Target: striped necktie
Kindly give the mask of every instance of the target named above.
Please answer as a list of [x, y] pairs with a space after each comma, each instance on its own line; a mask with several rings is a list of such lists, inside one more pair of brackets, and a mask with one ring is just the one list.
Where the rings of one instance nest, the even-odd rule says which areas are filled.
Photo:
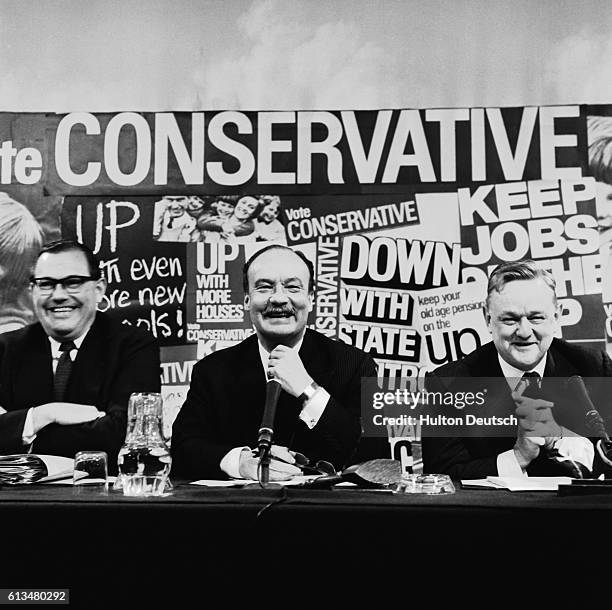
[[60, 350], [61, 354], [58, 361], [54, 377], [54, 401], [63, 401], [65, 392], [72, 369], [73, 363], [70, 356], [70, 351], [76, 349], [74, 342], [70, 341], [60, 343]]
[[539, 398], [541, 394], [541, 385], [542, 379], [538, 372], [533, 371], [524, 373], [517, 387], [517, 391], [524, 396], [534, 398]]

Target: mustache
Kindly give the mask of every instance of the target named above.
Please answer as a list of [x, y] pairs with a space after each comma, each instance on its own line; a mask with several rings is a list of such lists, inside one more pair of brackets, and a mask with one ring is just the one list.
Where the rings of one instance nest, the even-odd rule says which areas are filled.
[[295, 308], [288, 306], [290, 307], [267, 307], [263, 310], [262, 314], [265, 316], [274, 315], [295, 315]]

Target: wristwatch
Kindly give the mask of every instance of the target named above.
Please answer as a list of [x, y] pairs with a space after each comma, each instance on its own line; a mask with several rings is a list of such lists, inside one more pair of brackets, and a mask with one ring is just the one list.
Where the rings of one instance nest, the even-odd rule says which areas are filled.
[[317, 383], [313, 381], [313, 382], [309, 384], [299, 396], [298, 398], [302, 403], [306, 402], [311, 399], [319, 388], [320, 387]]

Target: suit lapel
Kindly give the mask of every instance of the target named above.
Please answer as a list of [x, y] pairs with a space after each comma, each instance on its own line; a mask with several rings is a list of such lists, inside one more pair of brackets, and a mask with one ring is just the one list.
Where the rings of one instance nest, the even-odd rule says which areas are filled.
[[259, 352], [257, 338], [255, 334], [253, 335], [240, 344], [240, 349], [236, 351], [233, 362], [235, 373], [236, 388], [239, 392], [243, 388], [252, 388], [265, 385], [266, 378]]
[[556, 421], [577, 433], [587, 436], [586, 420], [584, 413], [580, 408], [576, 408], [576, 404], [567, 388], [567, 381], [570, 377], [579, 373], [578, 369], [558, 350], [553, 342], [548, 354], [542, 386], [543, 398], [549, 400], [554, 403], [553, 415]]
[[328, 360], [327, 353], [320, 349], [313, 333], [307, 329], [299, 353], [301, 359], [307, 371], [314, 380], [321, 385], [325, 386], [332, 373], [331, 364]]
[[264, 407], [265, 399], [266, 379], [259, 353], [257, 338], [255, 334], [241, 343], [236, 350], [230, 363], [230, 368], [234, 375], [231, 381], [231, 385], [227, 389], [228, 395], [232, 397], [228, 404], [232, 405], [232, 412], [228, 414], [230, 425], [248, 432], [247, 443], [254, 447], [257, 439], [256, 435], [260, 425]]
[[476, 363], [476, 367], [471, 374], [475, 377], [483, 377], [487, 393], [486, 405], [490, 415], [504, 416], [514, 413], [515, 405], [512, 399], [510, 389], [502, 371], [499, 361], [498, 353], [493, 343], [487, 344], [487, 349], [483, 358]]
[[105, 324], [98, 313], [96, 318], [78, 350], [66, 391], [66, 401], [84, 403], [87, 396], [87, 404], [96, 404], [97, 397], [101, 395], [103, 382], [108, 364], [107, 360], [109, 335], [105, 330]]
[[49, 340], [41, 325], [37, 324], [32, 327], [24, 346], [24, 354], [21, 360], [22, 364], [13, 382], [14, 386], [20, 390], [15, 395], [24, 394], [24, 388], [27, 388], [26, 393], [28, 406], [39, 405], [53, 400], [53, 374], [51, 348]]

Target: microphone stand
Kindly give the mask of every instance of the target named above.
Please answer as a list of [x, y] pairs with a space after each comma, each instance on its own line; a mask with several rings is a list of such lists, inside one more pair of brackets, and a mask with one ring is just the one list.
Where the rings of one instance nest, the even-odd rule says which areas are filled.
[[260, 486], [265, 487], [269, 482], [269, 475], [271, 456], [271, 442], [263, 441], [259, 443], [258, 451], [259, 455], [258, 475]]
[[263, 416], [260, 428], [258, 434], [258, 451], [259, 455], [258, 476], [259, 482], [261, 487], [268, 487], [271, 456], [271, 450], [273, 435], [273, 427], [276, 409], [281, 389], [281, 385], [279, 381], [271, 378], [267, 383], [266, 388], [266, 396]]

